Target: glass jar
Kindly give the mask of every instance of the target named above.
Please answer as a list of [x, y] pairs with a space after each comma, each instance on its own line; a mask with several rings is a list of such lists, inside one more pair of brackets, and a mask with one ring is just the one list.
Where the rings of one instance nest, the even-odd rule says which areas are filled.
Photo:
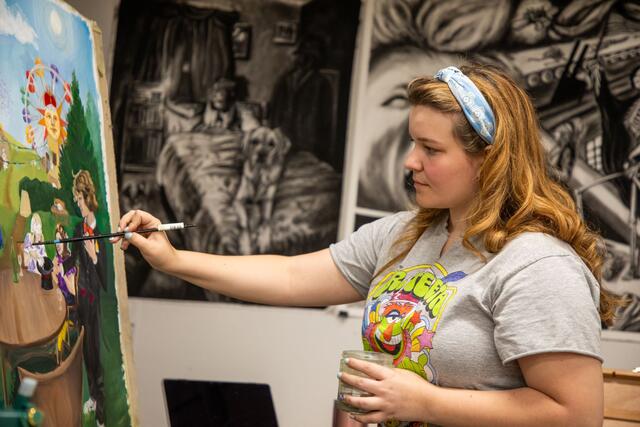
[[[342, 352], [339, 369], [340, 373], [346, 373], [361, 377], [368, 378], [366, 374], [351, 368], [345, 362], [346, 359], [357, 359], [366, 361], [391, 368], [393, 368], [393, 356], [386, 353], [357, 350], [347, 350]], [[371, 394], [351, 386], [339, 380], [338, 397], [335, 402], [337, 407], [342, 410], [347, 412], [359, 414], [367, 413], [368, 411], [350, 406], [340, 399], [341, 396], [353, 396], [360, 397], [371, 396]]]

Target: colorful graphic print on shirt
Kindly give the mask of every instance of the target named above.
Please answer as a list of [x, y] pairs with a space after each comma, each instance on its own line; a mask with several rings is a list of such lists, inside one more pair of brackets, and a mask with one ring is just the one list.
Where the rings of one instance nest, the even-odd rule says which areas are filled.
[[384, 352], [393, 355], [395, 367], [411, 370], [434, 384], [438, 383], [437, 373], [431, 362], [430, 354], [438, 324], [448, 303], [456, 294], [457, 288], [449, 284], [465, 277], [466, 273], [459, 271], [450, 273], [439, 263], [418, 265], [390, 272], [371, 289], [367, 298], [362, 327], [362, 337], [365, 350]]

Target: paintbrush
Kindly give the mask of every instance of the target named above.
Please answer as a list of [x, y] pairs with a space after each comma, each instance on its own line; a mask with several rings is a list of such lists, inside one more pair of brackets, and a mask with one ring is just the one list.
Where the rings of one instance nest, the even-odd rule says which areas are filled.
[[195, 227], [197, 226], [195, 225], [180, 223], [169, 223], [165, 224], [161, 224], [154, 228], [143, 229], [132, 231], [122, 231], [113, 233], [69, 238], [32, 243], [32, 245], [40, 245], [57, 244], [99, 239], [119, 237], [123, 237], [128, 233], [133, 233], [144, 234], [161, 231], [177, 230]]

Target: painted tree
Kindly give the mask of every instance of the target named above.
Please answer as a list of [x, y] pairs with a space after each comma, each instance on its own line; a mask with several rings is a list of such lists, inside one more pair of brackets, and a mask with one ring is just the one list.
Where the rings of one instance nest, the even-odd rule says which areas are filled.
[[102, 164], [98, 162], [94, 147], [99, 144], [99, 140], [94, 140], [92, 136], [80, 93], [79, 85], [74, 72], [72, 76], [71, 91], [73, 99], [67, 117], [68, 126], [67, 131], [68, 135], [67, 140], [61, 160], [60, 173], [62, 188], [62, 197], [70, 213], [80, 214], [74, 201], [72, 192], [74, 175], [83, 169], [89, 171], [93, 179], [96, 190], [96, 194], [100, 208], [96, 214], [99, 229], [108, 230], [108, 217], [106, 213], [106, 201], [104, 195], [104, 180], [99, 178], [103, 175]]

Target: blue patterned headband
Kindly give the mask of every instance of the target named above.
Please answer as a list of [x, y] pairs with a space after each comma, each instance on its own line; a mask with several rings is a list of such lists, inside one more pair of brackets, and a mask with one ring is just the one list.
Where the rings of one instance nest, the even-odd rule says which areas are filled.
[[476, 132], [483, 140], [489, 144], [493, 143], [495, 128], [495, 118], [492, 110], [488, 103], [475, 84], [456, 67], [451, 66], [439, 70], [434, 77], [446, 83], [454, 96], [460, 105], [464, 114], [471, 125]]

